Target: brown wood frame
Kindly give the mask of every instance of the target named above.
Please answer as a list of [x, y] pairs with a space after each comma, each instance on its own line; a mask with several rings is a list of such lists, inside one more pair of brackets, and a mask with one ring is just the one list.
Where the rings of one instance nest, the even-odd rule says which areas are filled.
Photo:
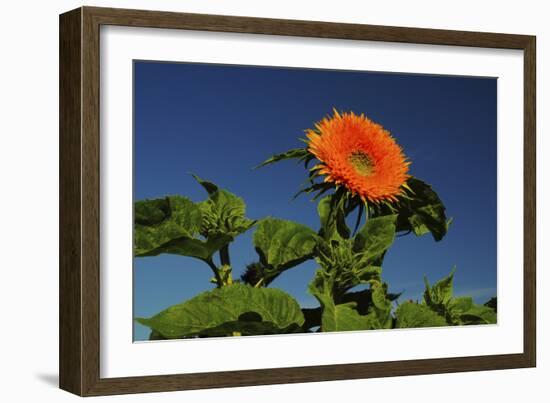
[[[82, 396], [287, 383], [334, 380], [531, 367], [536, 366], [536, 244], [536, 171], [535, 123], [536, 103], [536, 40], [533, 36], [365, 25], [147, 11], [84, 7], [60, 15], [60, 335], [60, 388]], [[515, 49], [524, 50], [524, 337], [524, 351], [520, 354], [514, 354], [285, 368], [116, 378], [100, 378], [99, 255], [99, 197], [100, 183], [99, 160], [99, 35], [101, 25], [114, 25], [326, 38]]]

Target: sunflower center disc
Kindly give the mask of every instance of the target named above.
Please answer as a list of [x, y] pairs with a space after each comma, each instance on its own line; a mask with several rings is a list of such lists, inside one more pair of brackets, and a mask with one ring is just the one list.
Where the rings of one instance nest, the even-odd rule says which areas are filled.
[[372, 174], [374, 170], [374, 165], [371, 158], [368, 155], [361, 151], [353, 151], [348, 158], [349, 161], [358, 173], [363, 176], [368, 176]]

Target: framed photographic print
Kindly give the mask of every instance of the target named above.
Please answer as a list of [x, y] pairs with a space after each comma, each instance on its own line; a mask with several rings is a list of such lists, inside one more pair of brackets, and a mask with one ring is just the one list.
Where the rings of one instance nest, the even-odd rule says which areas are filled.
[[535, 366], [535, 40], [533, 36], [83, 7], [60, 16], [60, 388], [84, 396], [529, 367]]

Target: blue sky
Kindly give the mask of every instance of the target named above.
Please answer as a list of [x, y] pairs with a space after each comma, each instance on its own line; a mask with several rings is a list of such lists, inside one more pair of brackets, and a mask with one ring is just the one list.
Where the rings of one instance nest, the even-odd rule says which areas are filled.
[[[421, 237], [410, 235], [398, 238], [386, 256], [383, 275], [393, 293], [404, 291], [402, 298], [420, 298], [423, 288], [423, 274], [433, 281], [445, 276], [456, 264], [455, 293], [472, 295], [477, 302], [484, 302], [496, 293], [496, 111], [497, 79], [482, 78], [261, 67], [135, 61], [134, 69], [134, 200], [180, 194], [199, 202], [207, 195], [188, 173], [194, 173], [240, 196], [247, 202], [247, 216], [256, 219], [268, 216], [294, 220], [318, 229], [316, 206], [306, 195], [292, 201], [307, 172], [293, 160], [255, 170], [254, 166], [273, 154], [302, 146], [303, 131], [335, 109], [363, 113], [389, 130], [412, 162], [411, 174], [431, 184], [445, 203], [448, 215], [455, 219], [446, 238], [437, 243], [428, 235]], [[134, 315], [140, 317], [147, 317], [210, 288], [211, 271], [205, 264], [195, 259], [170, 255], [155, 256], [134, 260]], [[272, 283], [295, 296], [303, 306], [317, 306], [314, 299], [305, 290], [316, 268], [315, 262], [307, 262], [285, 273]], [[236, 278], [247, 264], [258, 259], [252, 246], [252, 230], [231, 245], [231, 258]], [[145, 326], [134, 324], [135, 340], [147, 339], [149, 332]]]

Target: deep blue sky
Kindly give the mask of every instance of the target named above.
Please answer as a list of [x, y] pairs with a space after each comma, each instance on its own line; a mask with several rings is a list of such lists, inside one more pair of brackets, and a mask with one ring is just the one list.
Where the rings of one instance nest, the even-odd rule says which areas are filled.
[[[431, 184], [441, 197], [454, 221], [446, 238], [437, 244], [430, 235], [419, 237], [412, 235], [398, 238], [385, 259], [383, 276], [394, 292], [404, 291], [403, 298], [420, 298], [423, 288], [422, 278], [425, 273], [432, 282], [444, 276], [456, 265], [455, 293], [472, 295], [479, 302], [484, 302], [496, 293], [496, 79], [281, 68], [171, 63], [136, 61], [134, 65], [134, 148], [134, 200], [180, 194], [197, 201], [205, 199], [205, 191], [189, 176], [190, 172], [212, 181], [243, 198], [248, 205], [248, 217], [258, 219], [269, 215], [297, 221], [318, 229], [316, 205], [305, 196], [290, 200], [305, 178], [306, 171], [292, 160], [257, 170], [251, 168], [273, 154], [302, 146], [303, 131], [335, 108], [365, 114], [391, 132], [412, 162], [410, 173]], [[134, 314], [139, 317], [147, 317], [213, 286], [208, 281], [212, 273], [203, 262], [182, 256], [162, 255], [157, 257], [137, 258], [134, 264]], [[316, 306], [316, 301], [305, 291], [316, 267], [315, 262], [308, 262], [285, 273], [271, 284], [293, 294], [303, 305]], [[258, 259], [251, 242], [252, 230], [231, 245], [231, 257], [236, 278], [247, 264]], [[135, 323], [135, 340], [148, 339], [148, 329]]]

